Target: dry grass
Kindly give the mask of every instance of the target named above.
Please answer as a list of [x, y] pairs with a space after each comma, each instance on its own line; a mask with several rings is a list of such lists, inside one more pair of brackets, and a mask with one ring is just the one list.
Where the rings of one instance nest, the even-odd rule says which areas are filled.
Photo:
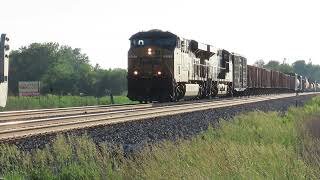
[[[300, 146], [299, 153], [300, 151], [302, 157], [307, 164], [314, 169], [316, 170], [314, 171], [320, 172], [320, 114], [318, 114], [306, 119], [305, 121], [300, 124], [300, 126], [299, 130], [301, 139], [300, 140]], [[320, 175], [318, 172], [317, 176], [317, 179], [320, 179]]]

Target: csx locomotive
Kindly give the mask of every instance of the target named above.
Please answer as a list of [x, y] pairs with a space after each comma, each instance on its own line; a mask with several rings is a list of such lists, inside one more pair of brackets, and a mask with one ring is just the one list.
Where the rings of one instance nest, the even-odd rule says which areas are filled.
[[[128, 54], [128, 96], [131, 100], [143, 102], [160, 101], [176, 101], [183, 99], [205, 98], [219, 96], [230, 96], [247, 94], [274, 93], [303, 91], [306, 79], [295, 74], [287, 75], [280, 72], [247, 65], [247, 60], [244, 56], [230, 52], [224, 49], [219, 49], [213, 46], [180, 37], [170, 32], [166, 32], [159, 30], [151, 30], [146, 32], [139, 32], [131, 36], [130, 41], [131, 45]], [[318, 84], [313, 85], [318, 87]]]
[[2, 34], [0, 38], [1, 38], [0, 41], [0, 107], [4, 107], [6, 105], [8, 88], [8, 77], [9, 59], [9, 50], [10, 48], [8, 43], [9, 41], [9, 39], [6, 34]]

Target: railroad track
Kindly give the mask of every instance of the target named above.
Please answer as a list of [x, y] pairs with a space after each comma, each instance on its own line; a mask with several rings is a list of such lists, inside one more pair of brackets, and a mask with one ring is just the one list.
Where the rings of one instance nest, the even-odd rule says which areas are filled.
[[0, 122], [14, 121], [19, 120], [34, 119], [43, 118], [54, 117], [65, 116], [76, 115], [87, 114], [103, 112], [113, 111], [117, 111], [129, 109], [137, 109], [152, 106], [149, 104], [125, 104], [123, 105], [114, 105], [92, 106], [76, 107], [64, 108], [42, 109], [31, 110], [15, 111], [0, 112]]
[[[279, 95], [232, 98], [219, 100], [191, 102], [177, 104], [173, 103], [161, 104], [156, 105], [152, 104], [127, 105], [119, 106], [90, 106], [86, 107], [64, 108], [39, 110], [19, 111], [3, 113], [0, 113], [0, 141], [10, 140], [24, 138], [30, 136], [52, 133], [97, 126], [114, 124], [157, 117], [161, 116], [165, 116], [196, 111], [200, 111], [217, 108], [258, 102], [295, 96], [295, 94], [283, 94]], [[304, 93], [303, 95], [309, 95], [315, 93]]]
[[233, 98], [226, 98], [222, 99], [205, 100], [189, 101], [181, 101], [177, 103], [171, 103], [173, 102], [165, 103], [143, 104], [126, 104], [110, 105], [88, 106], [77, 107], [61, 108], [42, 109], [28, 110], [12, 111], [8, 111], [0, 112], [0, 123], [4, 122], [13, 121], [18, 121], [31, 119], [35, 119], [55, 117], [59, 117], [75, 115], [96, 114], [96, 113], [111, 112], [120, 111], [133, 109], [138, 110], [143, 108], [154, 107], [166, 106], [184, 104], [192, 104], [216, 101], [220, 101], [230, 99], [235, 99]]

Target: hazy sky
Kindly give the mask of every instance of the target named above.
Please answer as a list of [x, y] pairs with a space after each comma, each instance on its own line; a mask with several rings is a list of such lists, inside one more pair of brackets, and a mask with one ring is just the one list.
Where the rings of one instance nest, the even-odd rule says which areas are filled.
[[22, 46], [28, 45], [33, 42], [44, 42], [51, 41], [81, 49], [89, 56], [92, 64], [98, 63], [104, 68], [127, 67], [127, 53], [129, 46], [129, 37], [136, 32], [144, 30], [157, 29], [167, 30], [185, 38], [192, 39], [221, 48], [236, 52], [247, 57], [250, 64], [259, 59], [267, 61], [271, 59], [282, 60], [287, 57], [289, 63], [299, 59], [304, 59], [308, 61], [310, 57], [313, 63], [320, 64], [320, 10], [319, 1], [315, 0], [225, 0], [218, 1], [214, 0], [162, 0], [158, 1], [136, 0], [119, 0], [115, 1], [97, 0], [1, 0], [1, 15], [0, 32], [4, 32], [10, 35], [13, 49], [17, 49]]

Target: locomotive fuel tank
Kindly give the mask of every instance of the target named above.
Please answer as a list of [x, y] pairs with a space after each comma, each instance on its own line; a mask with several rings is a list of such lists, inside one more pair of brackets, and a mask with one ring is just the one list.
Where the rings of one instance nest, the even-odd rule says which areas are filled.
[[184, 97], [189, 98], [194, 98], [198, 96], [199, 96], [200, 91], [200, 87], [199, 84], [185, 84], [186, 89]]

